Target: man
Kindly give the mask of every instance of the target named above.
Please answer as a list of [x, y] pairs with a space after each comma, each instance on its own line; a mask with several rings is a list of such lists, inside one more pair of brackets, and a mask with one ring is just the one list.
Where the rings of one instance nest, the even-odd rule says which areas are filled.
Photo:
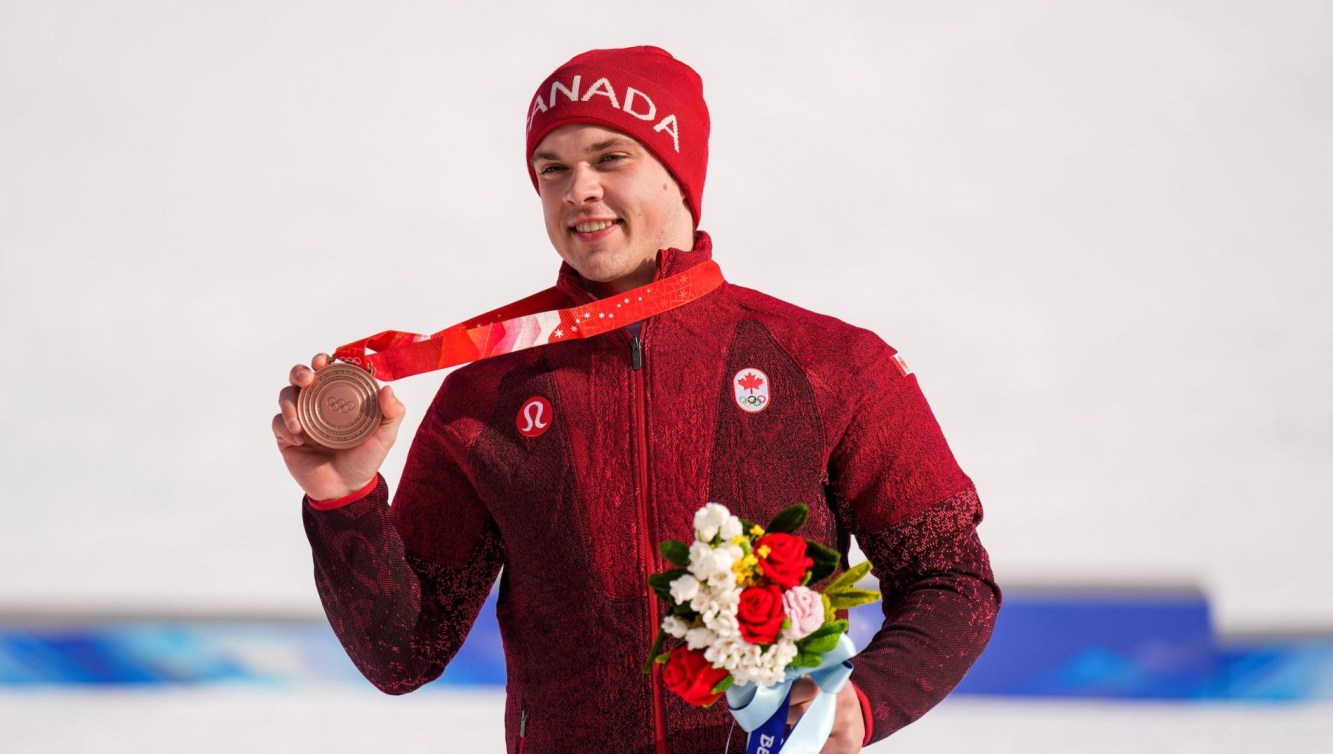
[[[507, 657], [506, 739], [510, 752], [712, 752], [724, 750], [732, 725], [723, 704], [697, 709], [663, 690], [660, 674], [640, 672], [662, 614], [645, 578], [664, 569], [655, 545], [666, 538], [688, 539], [694, 510], [714, 500], [759, 522], [796, 501], [811, 506], [804, 534], [845, 551], [853, 534], [874, 566], [884, 594], [885, 624], [856, 660], [852, 680], [837, 697], [837, 724], [824, 752], [853, 752], [918, 718], [956, 685], [988, 640], [1000, 597], [975, 529], [982, 512], [971, 482], [957, 466], [911, 374], [897, 354], [873, 334], [729, 283], [694, 301], [598, 337], [560, 342], [473, 363], [448, 376], [418, 430], [393, 505], [378, 470], [394, 440], [405, 409], [387, 386], [378, 395], [384, 418], [376, 436], [356, 448], [332, 453], [308, 443], [295, 416], [294, 398], [329, 357], [293, 367], [272, 426], [288, 468], [307, 494], [303, 515], [314, 555], [317, 587], [331, 623], [353, 661], [378, 688], [403, 694], [439, 676], [462, 642], [499, 573], [498, 615]], [[712, 258], [711, 239], [697, 228], [707, 161], [708, 114], [697, 73], [661, 49], [641, 47], [587, 52], [564, 64], [539, 87], [529, 112], [526, 155], [552, 245], [563, 260], [557, 285], [571, 306], [612, 298], [665, 281]], [[806, 680], [793, 689], [793, 719], [807, 706], [815, 690]]]

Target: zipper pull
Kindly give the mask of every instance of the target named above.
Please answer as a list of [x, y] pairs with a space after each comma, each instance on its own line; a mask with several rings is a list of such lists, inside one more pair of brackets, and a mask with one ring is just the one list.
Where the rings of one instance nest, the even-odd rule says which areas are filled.
[[526, 730], [526, 709], [521, 710], [520, 729], [520, 738], [524, 738]]
[[632, 365], [634, 370], [640, 370], [642, 367], [642, 343], [639, 335], [634, 335], [631, 342], [632, 350]]

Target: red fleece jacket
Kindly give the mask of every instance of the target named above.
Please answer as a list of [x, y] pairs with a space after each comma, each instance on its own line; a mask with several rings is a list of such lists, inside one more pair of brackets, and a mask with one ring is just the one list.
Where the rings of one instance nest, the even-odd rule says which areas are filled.
[[[448, 375], [416, 434], [392, 507], [382, 478], [358, 496], [303, 507], [318, 589], [332, 627], [360, 672], [385, 693], [403, 694], [437, 678], [460, 647], [498, 574], [500, 585], [497, 613], [507, 661], [506, 735], [509, 752], [721, 752], [732, 722], [722, 702], [707, 710], [689, 706], [640, 671], [661, 615], [645, 576], [666, 569], [655, 546], [665, 538], [689, 539], [694, 511], [712, 500], [751, 520], [764, 521], [795, 501], [809, 504], [811, 517], [801, 533], [845, 552], [852, 535], [873, 565], [883, 592], [884, 624], [858, 657], [852, 679], [868, 705], [871, 740], [881, 739], [921, 716], [951, 691], [987, 644], [1001, 597], [975, 529], [983, 514], [970, 479], [959, 469], [912, 374], [900, 370], [892, 349], [874, 334], [730, 283], [698, 300], [645, 321], [636, 358], [634, 339], [625, 331], [523, 351], [469, 365]], [[731, 380], [742, 369], [761, 370], [768, 378], [768, 402], [760, 413], [741, 410]], [[711, 242], [700, 232], [694, 251], [662, 251], [657, 275], [672, 275], [711, 257]], [[534, 396], [550, 402], [549, 428], [533, 438], [519, 432], [520, 409]], [[593, 299], [566, 264], [557, 283], [573, 305]]]

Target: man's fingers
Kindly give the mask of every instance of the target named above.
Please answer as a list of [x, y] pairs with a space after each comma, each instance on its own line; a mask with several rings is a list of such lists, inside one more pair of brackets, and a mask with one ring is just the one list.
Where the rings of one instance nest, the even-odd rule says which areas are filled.
[[805, 676], [795, 681], [790, 692], [790, 699], [787, 723], [790, 725], [795, 723], [808, 707], [819, 691], [818, 687], [809, 677]]
[[298, 433], [302, 429], [297, 417], [296, 404], [298, 389], [289, 385], [280, 391], [279, 398], [280, 417], [287, 430], [292, 433]]
[[304, 442], [303, 437], [298, 433], [294, 433], [288, 430], [282, 414], [278, 414], [273, 417], [272, 424], [272, 430], [280, 447], [284, 445], [295, 446], [302, 445]]
[[301, 427], [296, 412], [296, 397], [299, 389], [307, 387], [314, 381], [316, 371], [325, 367], [330, 363], [331, 357], [323, 352], [314, 356], [309, 367], [303, 364], [295, 364], [289, 372], [289, 386], [280, 391], [279, 403], [282, 419], [289, 432], [294, 433], [300, 433]]
[[793, 705], [800, 703], [802, 704], [807, 703], [815, 697], [819, 692], [819, 688], [809, 676], [804, 676], [793, 683], [790, 695], [790, 700]]

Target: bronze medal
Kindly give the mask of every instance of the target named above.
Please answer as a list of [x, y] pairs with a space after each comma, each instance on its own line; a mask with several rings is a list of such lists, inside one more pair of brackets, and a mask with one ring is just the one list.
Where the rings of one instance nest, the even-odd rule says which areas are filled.
[[378, 384], [368, 372], [351, 364], [334, 362], [317, 371], [313, 384], [300, 390], [297, 399], [297, 416], [307, 437], [321, 446], [336, 450], [346, 449], [359, 445], [378, 429], [381, 422], [381, 414], [378, 403]]

